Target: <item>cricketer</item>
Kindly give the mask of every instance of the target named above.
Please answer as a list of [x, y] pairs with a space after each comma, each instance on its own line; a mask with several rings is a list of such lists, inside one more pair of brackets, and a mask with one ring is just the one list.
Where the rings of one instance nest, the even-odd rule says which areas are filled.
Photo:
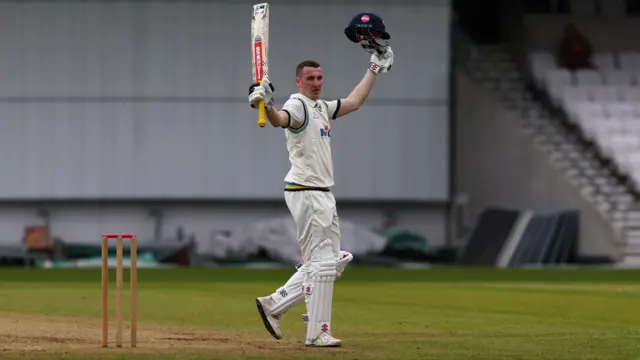
[[290, 168], [284, 180], [284, 193], [285, 201], [296, 225], [302, 260], [296, 271], [288, 281], [269, 295], [256, 298], [256, 305], [266, 328], [273, 337], [280, 340], [283, 336], [279, 320], [289, 309], [305, 299], [307, 313], [302, 318], [307, 321], [306, 346], [330, 347], [341, 346], [341, 341], [332, 335], [331, 320], [334, 281], [341, 276], [348, 263], [354, 258], [351, 253], [340, 250], [340, 230], [335, 198], [331, 191], [334, 181], [334, 173], [331, 149], [331, 120], [336, 120], [359, 109], [372, 90], [378, 76], [388, 72], [394, 60], [394, 53], [389, 46], [383, 54], [372, 52], [364, 76], [347, 97], [328, 101], [321, 98], [323, 83], [323, 70], [318, 62], [310, 60], [303, 61], [295, 68], [295, 82], [299, 92], [291, 95], [279, 110], [275, 108], [273, 96], [274, 87], [268, 78], [264, 78], [260, 84], [255, 83], [250, 86], [248, 99], [251, 107], [256, 108], [260, 100], [264, 101], [265, 113], [270, 125], [284, 129]]

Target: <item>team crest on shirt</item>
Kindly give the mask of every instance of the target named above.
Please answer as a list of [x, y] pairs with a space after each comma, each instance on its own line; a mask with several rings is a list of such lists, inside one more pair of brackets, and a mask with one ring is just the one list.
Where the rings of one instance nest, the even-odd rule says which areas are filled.
[[319, 103], [316, 103], [313, 107], [313, 108], [321, 113], [322, 113], [322, 108]]
[[330, 132], [330, 126], [327, 124], [325, 124], [323, 129], [322, 127], [320, 130], [320, 133], [321, 137], [325, 137], [329, 138], [331, 137]]

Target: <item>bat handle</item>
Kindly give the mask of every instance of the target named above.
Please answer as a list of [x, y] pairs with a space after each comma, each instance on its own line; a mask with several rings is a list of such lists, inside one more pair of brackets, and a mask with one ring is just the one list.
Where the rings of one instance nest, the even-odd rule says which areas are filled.
[[260, 100], [259, 102], [258, 109], [258, 126], [260, 127], [264, 127], [266, 124], [265, 115], [264, 100]]

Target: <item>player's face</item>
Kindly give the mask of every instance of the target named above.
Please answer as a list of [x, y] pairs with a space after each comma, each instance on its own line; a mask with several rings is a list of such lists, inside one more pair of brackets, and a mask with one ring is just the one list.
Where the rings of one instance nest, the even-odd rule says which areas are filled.
[[322, 89], [323, 77], [322, 68], [303, 67], [300, 77], [296, 77], [296, 83], [301, 93], [311, 99], [316, 100], [320, 97]]

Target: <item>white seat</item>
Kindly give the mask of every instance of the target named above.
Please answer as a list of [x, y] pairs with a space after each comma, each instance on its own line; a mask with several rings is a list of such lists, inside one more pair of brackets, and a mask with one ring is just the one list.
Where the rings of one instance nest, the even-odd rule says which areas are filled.
[[569, 110], [574, 103], [581, 102], [590, 102], [590, 95], [586, 87], [580, 87], [566, 86], [561, 89], [561, 104], [565, 110]]
[[631, 171], [631, 173], [629, 174], [631, 178], [636, 184], [640, 184], [640, 167], [634, 167]]
[[624, 119], [614, 118], [608, 118], [604, 119], [603, 124], [606, 130], [607, 135], [609, 136], [613, 134], [624, 134], [625, 128], [625, 123]]
[[597, 52], [592, 55], [591, 59], [591, 63], [595, 65], [600, 70], [613, 70], [617, 68], [614, 54], [606, 52]]
[[619, 87], [620, 96], [621, 100], [623, 100], [626, 102], [631, 103], [635, 103], [640, 102], [640, 87], [636, 87], [630, 86], [629, 87], [625, 86], [626, 87]]
[[636, 112], [636, 105], [624, 102], [604, 102], [603, 106], [608, 117], [613, 118], [624, 119], [633, 118], [637, 115]]
[[624, 135], [624, 122], [618, 119], [612, 118], [600, 118], [596, 128], [596, 132], [595, 137], [597, 141], [596, 142], [600, 145], [609, 143], [612, 136], [620, 135]]
[[573, 86], [574, 83], [572, 74], [566, 69], [551, 69], [546, 71], [544, 81], [547, 92], [551, 100], [555, 106], [561, 105], [562, 99], [562, 93], [564, 92], [564, 88], [568, 86]]
[[531, 72], [533, 77], [536, 84], [539, 88], [543, 86], [546, 72], [549, 70], [558, 68], [557, 63], [553, 56], [550, 52], [546, 51], [536, 51], [529, 54], [529, 65], [531, 68]]
[[640, 134], [640, 122], [639, 120], [638, 122], [636, 118], [628, 118], [623, 120], [624, 127], [624, 131], [627, 133], [631, 133]]
[[629, 152], [630, 157], [634, 164], [640, 166], [640, 151]]
[[632, 51], [624, 51], [619, 54], [619, 58], [620, 68], [627, 70], [634, 71], [640, 70], [640, 53]]
[[640, 166], [636, 165], [634, 165], [630, 170], [629, 176], [636, 185], [636, 186], [640, 185]]
[[592, 115], [587, 112], [581, 112], [576, 115], [575, 120], [576, 125], [582, 129], [586, 132], [592, 132], [596, 126], [596, 122], [600, 121], [600, 118]]
[[627, 153], [631, 151], [635, 151], [640, 150], [640, 139], [634, 134], [611, 134], [611, 136], [603, 137], [600, 142], [600, 146], [603, 153], [604, 154], [615, 161], [619, 159], [622, 153]]
[[597, 124], [597, 128], [595, 136], [597, 143], [606, 143], [608, 139], [615, 135], [624, 134], [624, 124], [622, 121], [615, 119], [600, 119], [599, 123]]
[[587, 91], [589, 92], [591, 100], [598, 102], [617, 102], [621, 100], [621, 97], [619, 93], [619, 87], [615, 86], [588, 86]]
[[569, 70], [560, 68], [555, 68], [553, 69], [548, 69], [545, 73], [545, 83], [552, 83], [559, 84], [574, 85], [573, 77], [571, 72]]
[[616, 69], [607, 69], [601, 71], [601, 75], [603, 79], [603, 83], [607, 85], [628, 86], [632, 85], [634, 83], [632, 73], [626, 70]]
[[620, 135], [614, 135], [612, 140], [613, 140], [616, 148], [623, 150], [640, 150], [640, 138], [635, 134], [622, 134]]
[[[619, 169], [623, 172], [627, 174], [632, 174], [640, 163], [638, 163], [638, 159], [637, 155], [640, 151], [640, 145], [635, 145], [630, 142], [626, 144], [618, 144], [618, 146], [613, 147], [611, 157]], [[629, 135], [624, 137], [627, 139], [633, 139], [640, 140], [637, 136], [633, 135], [629, 136]]]
[[588, 86], [599, 85], [603, 85], [603, 78], [600, 72], [593, 70], [576, 70], [575, 73], [576, 84], [579, 86], [587, 85]]
[[627, 152], [621, 152], [616, 154], [616, 162], [620, 170], [626, 174], [631, 175], [637, 171], [640, 167], [640, 151], [631, 151]]
[[572, 107], [576, 110], [576, 112], [587, 114], [593, 117], [605, 117], [605, 111], [604, 107], [602, 103], [578, 101], [578, 102], [573, 103]]
[[611, 131], [609, 128], [609, 122], [606, 118], [600, 117], [591, 117], [587, 115], [580, 114], [581, 117], [579, 121], [579, 125], [583, 133], [587, 139], [597, 142], [601, 136], [605, 136]]
[[603, 106], [599, 103], [580, 101], [576, 101], [569, 104], [565, 111], [568, 115], [570, 119], [576, 123], [582, 123], [584, 118], [605, 118], [606, 116], [605, 111]]
[[627, 172], [629, 174], [630, 174], [638, 172], [640, 176], [640, 150], [636, 150], [638, 151], [631, 151], [629, 152], [627, 157], [629, 168]]
[[611, 135], [613, 134], [607, 133], [602, 133], [604, 134], [600, 134], [598, 145], [599, 146], [602, 153], [606, 156], [610, 155], [611, 150], [610, 147], [613, 142], [614, 136]]

